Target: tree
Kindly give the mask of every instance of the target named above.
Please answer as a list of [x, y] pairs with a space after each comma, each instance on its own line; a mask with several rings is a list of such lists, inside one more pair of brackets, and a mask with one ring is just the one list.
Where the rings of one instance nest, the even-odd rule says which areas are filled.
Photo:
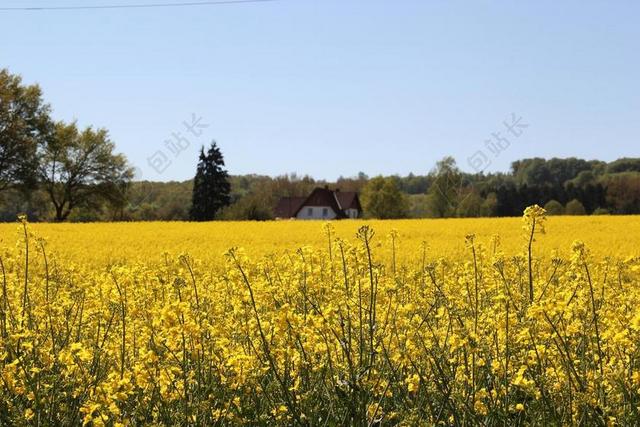
[[20, 76], [10, 74], [6, 69], [1, 69], [0, 74], [0, 192], [13, 184], [21, 184], [26, 188], [30, 189], [35, 186], [37, 179], [37, 159], [36, 155], [38, 146], [44, 143], [44, 140], [51, 130], [51, 124], [49, 116], [49, 106], [43, 103], [40, 88], [36, 85], [24, 86]]
[[462, 197], [456, 209], [456, 216], [461, 217], [477, 217], [481, 216], [483, 200], [481, 196], [473, 188], [466, 195]]
[[437, 162], [435, 167], [430, 174], [434, 179], [428, 191], [430, 211], [432, 217], [454, 217], [461, 193], [463, 184], [462, 175], [456, 164], [455, 159], [451, 157], [446, 157]]
[[405, 195], [400, 190], [395, 179], [379, 176], [370, 180], [363, 189], [361, 198], [364, 211], [367, 216], [383, 219], [404, 218], [408, 216], [408, 202]]
[[555, 200], [550, 200], [544, 205], [544, 209], [545, 209], [548, 215], [562, 215], [564, 212], [564, 208], [561, 203]]
[[411, 194], [407, 196], [409, 205], [409, 211], [408, 216], [412, 218], [422, 218], [427, 216], [429, 211], [428, 200], [429, 200], [427, 194]]
[[190, 212], [190, 219], [196, 221], [205, 221], [214, 219], [219, 210], [230, 204], [230, 192], [231, 190], [227, 171], [223, 167], [225, 166], [223, 155], [214, 140], [205, 156], [204, 147], [201, 148], [196, 175], [194, 179], [192, 198], [192, 206]]
[[565, 214], [568, 215], [585, 215], [586, 211], [583, 205], [579, 200], [575, 199], [574, 199], [567, 203], [567, 204], [565, 208]]
[[55, 221], [65, 221], [74, 209], [79, 207], [98, 208], [100, 203], [118, 198], [123, 184], [131, 180], [134, 173], [123, 155], [114, 153], [115, 146], [105, 129], [94, 129], [89, 127], [82, 131], [78, 129], [75, 123], [67, 124], [61, 122], [56, 124], [53, 133], [46, 140], [39, 153], [39, 174], [41, 182], [55, 209]]
[[401, 178], [400, 186], [403, 191], [414, 196], [419, 194], [424, 195], [427, 191], [429, 187], [432, 177], [428, 176], [418, 176], [411, 173], [408, 176]]
[[625, 172], [640, 172], [640, 158], [621, 158], [609, 163], [606, 167], [606, 172], [611, 174]]
[[626, 172], [614, 174], [607, 176], [605, 180], [606, 190], [606, 199], [607, 205], [611, 207], [614, 213], [627, 214], [636, 214], [640, 212], [640, 173], [636, 172]]
[[366, 184], [369, 178], [364, 172], [360, 172], [354, 177], [339, 177], [336, 183], [336, 187], [341, 189], [342, 191], [346, 191], [361, 192], [362, 189]]
[[274, 216], [269, 203], [266, 203], [264, 195], [255, 193], [243, 197], [234, 203], [225, 208], [221, 211], [220, 218], [226, 220], [238, 220], [261, 221], [272, 220]]
[[486, 197], [481, 206], [481, 216], [487, 217], [491, 217], [496, 216], [498, 204], [498, 199], [496, 193], [490, 192]]
[[0, 194], [0, 222], [15, 222], [16, 218], [21, 214], [26, 214], [30, 222], [36, 222], [45, 220], [51, 216], [51, 211], [47, 194], [42, 191], [36, 190], [23, 191], [23, 189], [14, 188], [10, 188]]
[[578, 175], [581, 171], [590, 171], [596, 164], [582, 159], [572, 158], [568, 158], [564, 159], [554, 158], [548, 160], [540, 158], [532, 158], [515, 161], [511, 165], [514, 178], [519, 185], [538, 186], [549, 184], [556, 186], [561, 186], [568, 180], [572, 179]]

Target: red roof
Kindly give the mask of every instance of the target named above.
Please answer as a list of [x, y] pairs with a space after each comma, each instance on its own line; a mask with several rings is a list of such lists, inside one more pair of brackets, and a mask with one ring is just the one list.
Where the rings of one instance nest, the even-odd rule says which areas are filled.
[[278, 218], [290, 218], [295, 216], [306, 199], [305, 197], [282, 197], [279, 201], [277, 206], [275, 210], [275, 216]]
[[361, 210], [361, 206], [359, 201], [358, 192], [348, 192], [336, 191], [337, 198], [340, 205], [343, 210], [350, 209], [356, 209], [359, 211]]

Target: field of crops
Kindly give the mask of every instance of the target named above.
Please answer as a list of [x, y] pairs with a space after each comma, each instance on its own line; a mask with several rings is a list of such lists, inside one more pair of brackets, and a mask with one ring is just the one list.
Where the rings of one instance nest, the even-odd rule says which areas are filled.
[[[306, 246], [318, 249], [327, 249], [327, 240], [322, 228], [322, 222], [310, 221], [273, 221], [269, 222], [217, 222], [201, 223], [167, 222], [63, 224], [30, 224], [30, 230], [47, 240], [49, 249], [57, 255], [85, 265], [103, 266], [115, 262], [164, 262], [165, 251], [173, 257], [186, 253], [209, 264], [222, 264], [224, 252], [233, 247], [238, 247], [254, 258], [291, 251]], [[500, 236], [503, 250], [511, 256], [522, 249], [522, 220], [518, 218], [484, 218], [478, 219], [395, 220], [391, 221], [367, 220], [347, 220], [334, 222], [335, 236], [352, 241], [359, 227], [368, 224], [379, 235], [375, 242], [377, 255], [386, 257], [390, 253], [386, 238], [392, 230], [397, 231], [398, 257], [409, 262], [420, 260], [423, 243], [428, 246], [431, 258], [463, 256], [467, 253], [464, 242], [466, 234], [475, 234], [480, 243], [489, 245], [494, 235]], [[548, 254], [556, 250], [568, 256], [573, 240], [583, 240], [597, 256], [613, 255], [626, 256], [640, 255], [640, 218], [632, 216], [561, 216], [551, 218], [547, 224], [547, 234], [536, 243], [541, 254]], [[22, 231], [17, 229], [15, 224], [0, 224], [0, 246], [13, 246]]]
[[227, 223], [29, 224], [25, 221], [0, 226], [0, 366], [1, 372], [0, 425], [360, 425], [639, 425], [640, 410], [640, 217], [546, 217], [541, 208], [529, 208], [523, 218], [455, 220]]

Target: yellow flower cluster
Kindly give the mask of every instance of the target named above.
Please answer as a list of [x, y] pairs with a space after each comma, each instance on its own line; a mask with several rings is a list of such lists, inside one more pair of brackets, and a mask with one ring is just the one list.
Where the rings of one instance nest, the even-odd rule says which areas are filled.
[[[503, 229], [493, 219], [476, 233], [466, 227], [474, 222], [451, 222], [462, 236], [456, 249], [440, 251], [426, 231], [410, 231], [421, 222], [336, 223], [327, 225], [290, 223], [245, 224], [255, 235], [259, 250], [234, 248], [216, 257], [203, 248], [221, 254], [223, 242], [198, 246], [190, 255], [182, 245], [156, 244], [129, 256], [131, 240], [107, 250], [97, 246], [102, 234], [95, 233], [95, 251], [73, 240], [74, 233], [108, 229], [109, 225], [60, 225], [72, 231], [68, 234], [47, 240], [39, 237], [57, 226], [34, 226], [21, 219], [17, 243], [9, 243], [5, 232], [0, 253], [0, 391], [0, 424], [87, 425], [383, 425], [467, 425], [526, 424], [637, 425], [640, 421], [640, 263], [630, 242], [615, 256], [578, 240], [555, 252], [546, 240], [557, 232], [556, 219], [547, 222], [543, 208], [530, 207], [521, 221], [507, 220]], [[261, 229], [312, 227], [316, 234], [297, 250], [285, 234], [272, 233], [269, 246]], [[143, 241], [148, 225], [114, 224], [111, 239], [118, 229], [140, 226]], [[197, 224], [183, 224], [188, 244]], [[177, 233], [170, 238], [158, 231], [158, 242], [179, 241]], [[202, 226], [228, 228], [231, 235], [239, 223]], [[165, 248], [178, 255], [151, 256]], [[502, 237], [482, 238], [503, 231]]]

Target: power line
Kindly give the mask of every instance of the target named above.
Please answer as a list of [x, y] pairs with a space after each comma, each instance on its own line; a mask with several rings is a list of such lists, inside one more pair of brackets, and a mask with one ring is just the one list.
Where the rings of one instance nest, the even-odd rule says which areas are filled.
[[39, 7], [35, 6], [31, 7], [0, 7], [0, 11], [35, 11], [58, 10], [85, 10], [108, 9], [121, 9], [144, 8], [178, 7], [206, 6], [232, 4], [270, 2], [275, 0], [215, 0], [213, 1], [196, 1], [188, 2], [158, 3], [135, 4], [127, 5], [117, 5], [71, 6], [49, 6]]

